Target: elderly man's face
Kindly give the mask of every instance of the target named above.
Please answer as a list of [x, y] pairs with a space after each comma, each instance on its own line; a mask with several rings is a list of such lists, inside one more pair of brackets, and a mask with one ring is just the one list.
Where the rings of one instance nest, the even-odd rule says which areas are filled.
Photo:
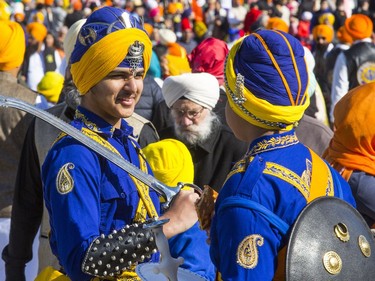
[[97, 114], [109, 123], [113, 125], [119, 124], [119, 120], [130, 116], [133, 114], [135, 105], [139, 101], [143, 87], [143, 79], [144, 69], [139, 68], [135, 74], [128, 68], [116, 68], [90, 90], [87, 94], [82, 97], [81, 105], [91, 111]]
[[213, 121], [216, 117], [212, 115], [210, 110], [194, 102], [187, 99], [181, 99], [176, 101], [172, 107], [171, 113], [173, 118], [174, 123], [175, 131], [179, 139], [181, 139], [184, 143], [193, 145], [203, 141], [209, 136], [212, 131], [212, 127]]

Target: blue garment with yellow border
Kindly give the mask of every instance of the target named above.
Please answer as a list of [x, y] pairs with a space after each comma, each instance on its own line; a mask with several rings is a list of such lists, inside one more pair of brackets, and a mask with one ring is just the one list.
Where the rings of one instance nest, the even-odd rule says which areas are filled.
[[[53, 253], [57, 256], [62, 267], [71, 279], [82, 281], [89, 280], [93, 277], [83, 273], [81, 267], [82, 262], [86, 252], [93, 239], [102, 234], [108, 235], [114, 230], [119, 230], [127, 224], [132, 224], [139, 201], [139, 196], [135, 184], [126, 172], [69, 136], [66, 136], [57, 141], [50, 150], [42, 167], [42, 176], [44, 187], [44, 197], [50, 216], [51, 231], [50, 236], [50, 242]], [[128, 125], [126, 121], [122, 120], [121, 129], [116, 129], [98, 116], [80, 106], [71, 124], [79, 130], [83, 127], [95, 132], [106, 139], [121, 155], [125, 159], [139, 168], [140, 164], [136, 148], [137, 144], [129, 138], [133, 132], [133, 128]], [[149, 193], [156, 210], [160, 214], [160, 205], [158, 195], [151, 188]], [[153, 255], [151, 261], [158, 262], [158, 255]]]
[[[258, 138], [250, 145], [249, 150], [245, 157], [236, 164], [230, 173], [218, 197], [215, 207], [215, 215], [212, 222], [210, 255], [221, 276], [222, 280], [260, 280], [265, 281], [273, 279], [277, 266], [277, 254], [287, 242], [286, 236], [257, 210], [236, 206], [220, 209], [227, 198], [242, 198], [256, 203], [268, 209], [288, 225], [292, 225], [301, 211], [306, 206], [311, 180], [312, 164], [311, 155], [309, 149], [299, 142], [293, 130], [287, 132]], [[355, 202], [347, 182], [330, 167], [328, 168], [332, 176], [334, 196], [342, 193], [342, 199], [355, 206]]]

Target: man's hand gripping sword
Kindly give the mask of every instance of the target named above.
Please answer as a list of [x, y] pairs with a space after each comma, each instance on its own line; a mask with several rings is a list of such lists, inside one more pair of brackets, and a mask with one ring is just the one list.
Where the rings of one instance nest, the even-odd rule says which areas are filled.
[[145, 173], [137, 167], [120, 156], [101, 145], [82, 133], [74, 127], [55, 116], [42, 109], [39, 109], [32, 105], [18, 99], [2, 96], [0, 94], [0, 107], [7, 107], [19, 109], [35, 116], [41, 119], [77, 140], [127, 172], [154, 190], [166, 200], [165, 207], [167, 208], [173, 199], [185, 185], [192, 188], [201, 195], [202, 191], [201, 188], [193, 184], [180, 182], [176, 187], [170, 187], [159, 181], [152, 176]]

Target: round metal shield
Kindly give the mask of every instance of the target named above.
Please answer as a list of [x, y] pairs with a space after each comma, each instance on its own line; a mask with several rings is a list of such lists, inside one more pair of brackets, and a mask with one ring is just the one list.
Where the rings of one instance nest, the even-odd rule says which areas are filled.
[[286, 260], [286, 280], [290, 281], [294, 281], [351, 280], [374, 280], [375, 276], [375, 245], [373, 236], [368, 226], [358, 211], [346, 202], [338, 198], [332, 197], [322, 197], [316, 199], [306, 206], [298, 217], [292, 229], [288, 245]]

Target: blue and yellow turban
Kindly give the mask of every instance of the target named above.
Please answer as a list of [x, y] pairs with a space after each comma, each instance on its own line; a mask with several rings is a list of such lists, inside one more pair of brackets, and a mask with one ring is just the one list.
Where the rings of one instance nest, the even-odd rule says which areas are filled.
[[250, 123], [259, 127], [272, 130], [289, 130], [298, 124], [309, 104], [309, 97], [307, 92], [308, 84], [308, 72], [304, 57], [304, 50], [299, 41], [289, 34], [275, 30], [261, 30], [238, 40], [231, 49], [227, 58], [225, 69], [225, 85], [229, 104], [236, 114]]
[[122, 9], [107, 6], [99, 9], [94, 12], [89, 16], [79, 32], [75, 46], [71, 56], [71, 71], [73, 80], [78, 89], [81, 94], [85, 94], [94, 86], [104, 78], [117, 67], [125, 67], [134, 68], [134, 65], [144, 68], [146, 73], [149, 68], [152, 50], [152, 44], [140, 21], [128, 12]]

